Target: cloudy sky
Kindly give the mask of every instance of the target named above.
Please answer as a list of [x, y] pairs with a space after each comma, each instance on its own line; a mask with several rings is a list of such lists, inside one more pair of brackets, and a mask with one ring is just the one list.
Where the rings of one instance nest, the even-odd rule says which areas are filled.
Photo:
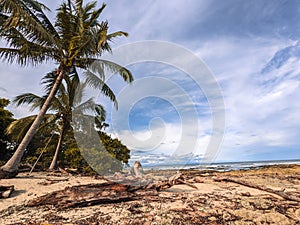
[[[115, 76], [107, 81], [119, 97], [119, 111], [112, 108], [111, 104], [99, 95], [96, 99], [106, 105], [108, 113], [108, 120], [111, 125], [109, 132], [118, 137], [133, 150], [132, 158], [154, 163], [176, 156], [183, 156], [186, 160], [197, 161], [197, 154], [201, 157], [210, 153], [211, 159], [218, 161], [238, 161], [292, 159], [300, 159], [300, 113], [300, 41], [300, 2], [296, 0], [253, 0], [249, 1], [239, 0], [176, 0], [172, 1], [138, 0], [106, 1], [107, 6], [102, 16], [102, 20], [108, 20], [111, 32], [119, 30], [127, 31], [130, 37], [116, 39], [112, 45], [118, 57], [124, 56], [124, 52], [119, 54], [124, 45], [135, 47], [136, 42], [145, 44], [133, 51], [128, 51], [125, 55], [134, 53], [142, 55], [141, 62], [133, 61], [127, 65], [134, 75], [135, 81], [132, 85], [126, 86]], [[39, 82], [42, 75], [52, 69], [54, 65], [40, 65], [35, 68], [22, 68], [0, 63], [0, 96], [10, 98], [25, 92], [43, 93]], [[191, 55], [198, 57], [201, 63], [192, 66], [180, 53], [162, 50], [163, 60], [147, 60], [147, 54], [153, 54], [145, 40], [160, 41], [177, 49], [187, 49]], [[221, 111], [225, 119], [223, 139], [219, 146], [212, 137], [223, 131], [222, 127], [214, 127], [213, 122], [218, 120]], [[26, 107], [17, 108], [11, 104], [10, 108], [17, 118], [30, 113]], [[183, 66], [179, 67], [167, 61], [175, 55]], [[184, 67], [199, 68], [199, 75], [188, 73]], [[52, 9], [57, 8], [57, 1], [43, 0]], [[220, 92], [214, 96], [210, 96], [211, 88], [219, 88]], [[222, 99], [216, 107], [215, 98]]]

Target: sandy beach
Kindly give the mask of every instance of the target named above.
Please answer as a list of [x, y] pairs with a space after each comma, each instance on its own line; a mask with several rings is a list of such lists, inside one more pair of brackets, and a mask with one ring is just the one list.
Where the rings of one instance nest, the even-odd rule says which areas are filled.
[[[67, 174], [55, 174], [50, 175], [44, 172], [34, 173], [30, 176], [25, 173], [19, 174], [16, 178], [0, 180], [0, 186], [14, 185], [15, 190], [9, 198], [0, 199], [0, 224], [288, 224], [300, 224], [300, 165], [280, 165], [264, 167], [257, 169], [224, 172], [189, 170], [179, 171], [182, 176], [179, 184], [175, 183], [169, 187], [158, 190], [154, 189], [145, 189], [130, 191], [129, 185], [116, 185], [100, 177], [89, 177]], [[85, 189], [95, 191], [95, 186], [102, 188], [107, 184], [112, 185], [103, 191], [93, 192], [98, 196], [89, 196], [91, 192], [83, 193]], [[148, 175], [146, 177], [155, 177], [153, 183], [161, 182], [168, 177]], [[82, 204], [82, 197], [89, 201], [89, 204]], [[76, 205], [71, 203], [75, 200], [81, 203]], [[78, 194], [73, 190], [82, 190]]]

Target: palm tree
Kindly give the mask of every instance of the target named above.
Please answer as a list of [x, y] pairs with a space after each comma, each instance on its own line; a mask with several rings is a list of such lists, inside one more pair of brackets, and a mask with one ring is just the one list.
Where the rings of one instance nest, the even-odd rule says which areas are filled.
[[[96, 9], [96, 2], [90, 2], [84, 5], [82, 0], [68, 0], [62, 3], [57, 11], [56, 20], [54, 26], [43, 12], [44, 6], [33, 0], [0, 0], [0, 29], [1, 27], [0, 35], [7, 43], [9, 47], [4, 48], [0, 48], [0, 57], [5, 59], [11, 63], [16, 62], [21, 65], [26, 65], [30, 64], [35, 65], [48, 61], [54, 61], [58, 66], [55, 72], [56, 78], [46, 99], [37, 116], [18, 147], [15, 153], [5, 165], [0, 168], [0, 178], [17, 176], [18, 166], [26, 148], [43, 119], [65, 76], [69, 76], [73, 68], [88, 69], [104, 51], [111, 51], [109, 43], [114, 37], [126, 35], [127, 33], [120, 31], [108, 34], [108, 21], [98, 22], [99, 16], [105, 7], [104, 3], [100, 8]], [[125, 81], [130, 82], [133, 80], [131, 73], [125, 68], [111, 62], [102, 61], [102, 62], [97, 70], [99, 77], [92, 73], [86, 73], [89, 77], [89, 83], [99, 87], [103, 89], [104, 72], [103, 68], [107, 68], [115, 73], [119, 73]], [[33, 17], [30, 22], [26, 21], [29, 17]]]
[[[100, 105], [95, 105], [91, 98], [82, 103], [82, 101], [84, 94], [84, 90], [87, 84], [86, 82], [80, 83], [78, 74], [74, 68], [73, 74], [64, 77], [63, 85], [61, 85], [56, 95], [52, 101], [50, 108], [51, 111], [56, 112], [53, 114], [46, 114], [46, 120], [40, 125], [39, 130], [51, 123], [56, 123], [60, 127], [59, 136], [55, 151], [49, 170], [53, 170], [56, 169], [58, 156], [66, 131], [71, 130], [72, 114], [73, 110], [83, 113], [86, 111], [95, 111], [98, 117], [104, 122], [106, 115], [104, 108]], [[13, 136], [15, 140], [20, 140], [20, 137], [25, 135], [24, 128], [32, 124], [36, 116], [36, 115], [24, 118], [22, 118], [14, 122], [8, 127], [7, 132], [9, 135]], [[32, 110], [42, 107], [43, 104], [46, 99], [47, 95], [41, 97], [31, 93], [26, 93], [16, 97], [14, 101], [18, 106], [22, 104], [30, 104]], [[54, 72], [46, 74], [42, 80], [46, 87], [51, 87], [51, 84], [55, 81], [56, 75]]]

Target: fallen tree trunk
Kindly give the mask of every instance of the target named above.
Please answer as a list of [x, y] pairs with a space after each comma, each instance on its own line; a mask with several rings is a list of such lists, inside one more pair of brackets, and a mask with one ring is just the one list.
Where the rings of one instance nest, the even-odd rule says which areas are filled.
[[97, 184], [91, 184], [68, 187], [62, 190], [56, 191], [45, 195], [32, 200], [27, 203], [27, 206], [33, 207], [37, 206], [46, 205], [52, 205], [60, 209], [68, 208], [89, 206], [99, 204], [119, 203], [120, 202], [132, 201], [143, 198], [151, 198], [151, 200], [155, 199], [158, 195], [158, 191], [163, 190], [172, 186], [176, 184], [186, 184], [194, 188], [198, 188], [196, 186], [185, 181], [182, 174], [178, 174], [165, 181], [162, 181], [141, 186], [133, 186], [128, 184], [124, 184], [112, 182], [101, 183]]
[[70, 208], [74, 207], [81, 206], [93, 205], [103, 203], [113, 203], [125, 201], [129, 201], [133, 195], [128, 191], [128, 185], [124, 185], [115, 183], [102, 183], [98, 184], [92, 184], [67, 187], [65, 189], [53, 192], [37, 198], [32, 200], [27, 203], [27, 206], [33, 207], [34, 206], [48, 205], [52, 205], [62, 209], [65, 208]]
[[27, 206], [32, 207], [46, 205], [52, 205], [60, 209], [79, 207], [89, 206], [99, 204], [103, 204], [116, 203], [136, 200], [137, 199], [143, 196], [150, 196], [157, 195], [157, 192], [153, 192], [153, 190], [145, 191], [145, 190], [137, 192], [136, 188], [129, 185], [122, 184], [111, 182], [106, 183], [94, 184], [83, 185], [68, 187], [62, 190], [56, 191], [45, 195], [32, 200], [27, 203]]
[[0, 186], [0, 198], [8, 198], [14, 190], [14, 186], [13, 185], [11, 186]]
[[213, 180], [217, 182], [223, 182], [221, 181], [227, 182], [231, 182], [242, 185], [252, 188], [253, 188], [264, 191], [274, 194], [275, 194], [287, 200], [296, 201], [296, 202], [300, 202], [300, 198], [283, 192], [284, 191], [276, 190], [272, 189], [264, 186], [251, 183], [244, 181], [231, 178], [227, 177], [214, 177]]

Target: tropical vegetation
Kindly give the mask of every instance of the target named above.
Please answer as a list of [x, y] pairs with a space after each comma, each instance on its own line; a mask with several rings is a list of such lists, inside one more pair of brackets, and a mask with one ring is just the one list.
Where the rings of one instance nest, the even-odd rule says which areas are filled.
[[[53, 114], [46, 114], [45, 119], [40, 126], [38, 130], [39, 135], [44, 135], [45, 131], [52, 135], [47, 138], [47, 143], [41, 142], [46, 145], [46, 149], [42, 146], [38, 147], [37, 154], [45, 154], [44, 157], [43, 168], [52, 159], [49, 170], [56, 169], [58, 158], [60, 153], [60, 158], [61, 166], [71, 166], [87, 172], [92, 171], [83, 158], [74, 138], [72, 123], [72, 114], [74, 110], [81, 113], [84, 117], [93, 116], [83, 114], [88, 111], [96, 113], [95, 127], [99, 133], [99, 137], [106, 148], [102, 150], [101, 157], [106, 153], [118, 160], [114, 164], [103, 166], [108, 160], [100, 160], [98, 154], [94, 150], [102, 147], [101, 144], [83, 152], [90, 152], [97, 161], [97, 168], [100, 172], [110, 170], [114, 172], [122, 169], [122, 163], [128, 163], [129, 151], [126, 146], [123, 146], [119, 140], [111, 138], [102, 131], [108, 125], [104, 123], [106, 117], [104, 108], [100, 105], [95, 105], [92, 98], [82, 102], [84, 95], [85, 88], [87, 84], [86, 82], [79, 82], [79, 75], [75, 71], [72, 75], [66, 76], [51, 104], [50, 110]], [[26, 128], [32, 124], [36, 116], [35, 114], [15, 121], [10, 124], [7, 129], [7, 133], [17, 142], [21, 141], [26, 132]], [[26, 93], [16, 97], [14, 101], [17, 105], [26, 104], [30, 104], [32, 110], [42, 107], [47, 95], [43, 96], [38, 96], [31, 93]], [[55, 80], [56, 75], [52, 72], [43, 77], [42, 82], [46, 87], [46, 91], [50, 91], [48, 89]], [[33, 160], [36, 160], [38, 156], [32, 152], [26, 157], [29, 164], [33, 164]], [[57, 141], [54, 153], [54, 156], [49, 155], [53, 150], [53, 142], [49, 138], [51, 137]], [[64, 143], [64, 151], [61, 150]], [[63, 163], [64, 161], [71, 163]], [[52, 130], [48, 131], [50, 127]], [[67, 135], [67, 141], [65, 138]]]
[[32, 65], [36, 66], [49, 60], [58, 66], [54, 73], [56, 77], [55, 81], [49, 89], [49, 92], [38, 114], [23, 138], [14, 154], [0, 170], [0, 177], [13, 177], [17, 175], [18, 171], [18, 166], [27, 147], [43, 120], [45, 115], [61, 85], [63, 79], [71, 74], [78, 69], [86, 70], [97, 61], [98, 67], [93, 69], [97, 74], [92, 72], [86, 73], [88, 83], [108, 94], [114, 102], [116, 97], [110, 92], [104, 82], [105, 71], [109, 70], [115, 73], [119, 73], [126, 82], [131, 82], [133, 78], [130, 72], [126, 69], [112, 62], [100, 61], [98, 58], [106, 51], [110, 52], [111, 50], [109, 43], [112, 39], [118, 36], [127, 36], [127, 33], [120, 31], [112, 33], [108, 33], [108, 21], [99, 22], [99, 18], [106, 5], [104, 4], [98, 9], [95, 2], [89, 2], [83, 5], [83, 0], [66, 0], [59, 6], [54, 23], [47, 17], [44, 11], [49, 9], [46, 6], [34, 0], [0, 0], [0, 38], [7, 43], [7, 47], [0, 48], [0, 58], [10, 63], [16, 63], [23, 66]]
[[1, 166], [1, 162], [8, 160], [8, 159], [10, 155], [11, 151], [9, 151], [13, 146], [12, 147], [10, 136], [6, 134], [6, 130], [9, 125], [14, 121], [13, 115], [9, 110], [5, 109], [9, 104], [10, 102], [9, 100], [4, 98], [0, 98], [0, 164]]

